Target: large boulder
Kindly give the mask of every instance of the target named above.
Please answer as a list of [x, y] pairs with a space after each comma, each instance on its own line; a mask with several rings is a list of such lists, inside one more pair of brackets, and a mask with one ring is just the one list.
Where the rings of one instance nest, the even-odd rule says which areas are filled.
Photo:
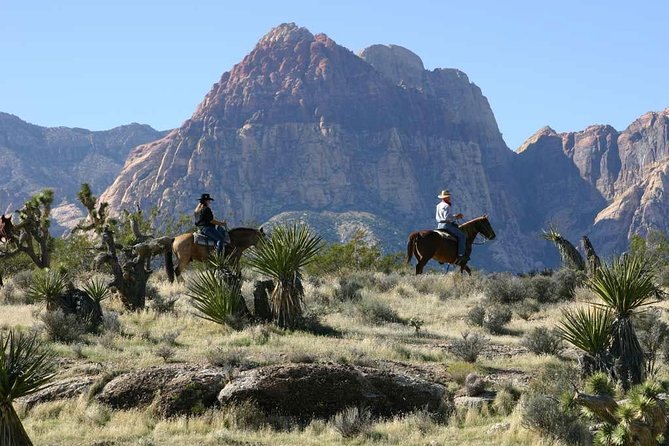
[[79, 376], [56, 381], [38, 391], [20, 399], [16, 400], [28, 409], [33, 407], [34, 405], [56, 400], [74, 398], [86, 393], [93, 384], [96, 378], [91, 376]]
[[224, 369], [215, 367], [192, 364], [174, 364], [133, 371], [120, 375], [109, 382], [97, 396], [97, 400], [116, 409], [127, 409], [145, 406], [155, 402], [156, 411], [160, 415], [165, 417], [195, 414], [216, 404], [217, 396], [227, 380], [227, 374]]
[[252, 401], [267, 413], [308, 419], [314, 417], [330, 417], [348, 406], [359, 406], [366, 407], [376, 415], [387, 416], [404, 413], [423, 408], [433, 411], [440, 409], [447, 394], [445, 387], [439, 384], [391, 372], [364, 367], [334, 364], [288, 364], [263, 367], [243, 372], [225, 386], [218, 396], [219, 402], [223, 405]]

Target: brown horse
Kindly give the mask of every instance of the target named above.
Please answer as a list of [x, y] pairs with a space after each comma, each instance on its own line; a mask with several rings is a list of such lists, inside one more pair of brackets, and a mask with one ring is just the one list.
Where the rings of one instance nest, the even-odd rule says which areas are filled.
[[[172, 243], [172, 252], [166, 252], [165, 265], [169, 281], [172, 283], [175, 277], [179, 280], [181, 274], [192, 260], [202, 261], [207, 260], [212, 253], [215, 252], [215, 247], [198, 245], [194, 243], [194, 237], [192, 232], [177, 236]], [[234, 262], [239, 261], [243, 252], [248, 248], [256, 244], [265, 235], [262, 227], [258, 229], [240, 227], [231, 229], [228, 233], [230, 237], [230, 244], [226, 246], [224, 256]], [[172, 253], [177, 257], [177, 266], [175, 269], [172, 257]]]
[[8, 239], [12, 237], [13, 233], [13, 224], [11, 220], [13, 215], [7, 217], [3, 214], [0, 221], [0, 242], [4, 242], [8, 241]]
[[[454, 237], [445, 238], [432, 230], [413, 231], [409, 236], [407, 246], [407, 263], [409, 263], [414, 255], [418, 261], [416, 265], [416, 275], [422, 274], [424, 267], [431, 258], [433, 258], [442, 264], [447, 263], [453, 264], [457, 256], [457, 243]], [[489, 240], [493, 240], [496, 236], [494, 231], [491, 226], [486, 215], [468, 221], [458, 227], [466, 234], [466, 257], [470, 257], [473, 242], [479, 233]], [[465, 263], [459, 265], [461, 272], [466, 272], [471, 275], [471, 270]]]

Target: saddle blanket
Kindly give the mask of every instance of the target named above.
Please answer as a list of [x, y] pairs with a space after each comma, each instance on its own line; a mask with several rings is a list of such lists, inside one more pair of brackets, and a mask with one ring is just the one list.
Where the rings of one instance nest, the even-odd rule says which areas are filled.
[[442, 237], [448, 240], [457, 240], [453, 236], [449, 234], [444, 230], [433, 230], [433, 231]]
[[194, 239], [194, 243], [198, 245], [210, 247], [215, 247], [216, 245], [216, 241], [208, 237], [200, 232], [195, 232], [193, 233]]

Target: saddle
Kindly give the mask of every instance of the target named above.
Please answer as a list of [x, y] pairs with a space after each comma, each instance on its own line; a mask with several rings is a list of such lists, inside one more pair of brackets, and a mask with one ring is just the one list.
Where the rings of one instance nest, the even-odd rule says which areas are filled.
[[203, 233], [202, 234], [201, 230], [196, 230], [198, 231], [193, 232], [194, 242], [195, 244], [208, 247], [216, 247], [216, 240], [212, 239]]

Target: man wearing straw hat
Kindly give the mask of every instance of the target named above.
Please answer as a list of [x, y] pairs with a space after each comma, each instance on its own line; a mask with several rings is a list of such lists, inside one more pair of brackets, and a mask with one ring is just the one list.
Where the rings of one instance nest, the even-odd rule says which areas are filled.
[[465, 251], [466, 235], [458, 226], [455, 222], [458, 219], [463, 218], [463, 213], [453, 214], [451, 202], [451, 193], [447, 190], [442, 190], [438, 197], [443, 200], [437, 204], [436, 211], [437, 229], [445, 231], [456, 238], [458, 245], [458, 252], [457, 257], [454, 263], [459, 265], [468, 259], [465, 258]]

